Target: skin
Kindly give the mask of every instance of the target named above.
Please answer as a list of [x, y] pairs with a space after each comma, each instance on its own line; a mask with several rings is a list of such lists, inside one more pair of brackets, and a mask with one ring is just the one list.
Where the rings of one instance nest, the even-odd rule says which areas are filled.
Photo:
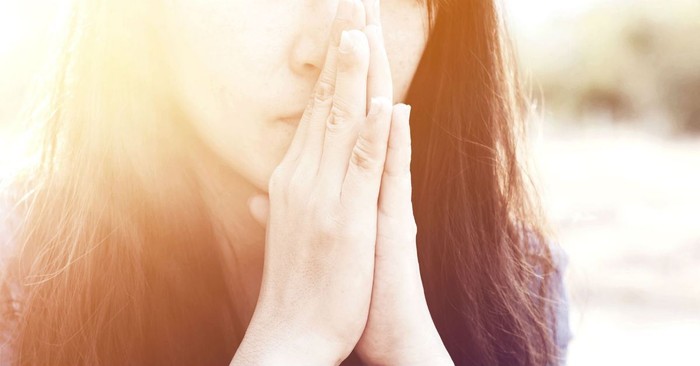
[[[195, 128], [203, 140], [234, 169], [261, 191], [267, 191], [271, 174], [286, 152], [296, 129], [295, 123], [280, 122], [279, 117], [295, 115], [301, 116], [325, 61], [331, 27], [340, 0], [311, 1], [307, 0], [262, 1], [234, 0], [176, 0], [173, 9], [173, 25], [172, 50], [181, 103], [191, 116]], [[387, 54], [391, 68], [394, 103], [403, 101], [424, 49], [428, 34], [427, 11], [417, 0], [381, 0], [382, 20]]]
[[[382, 16], [393, 8], [380, 10], [378, 1], [340, 0], [344, 14], [328, 22], [326, 4], [291, 2], [272, 8], [268, 3], [209, 2], [191, 5], [192, 14], [206, 9], [234, 24], [269, 24], [249, 21], [263, 13], [281, 22], [252, 32], [278, 46], [260, 48], [260, 39], [236, 38], [242, 30], [233, 31], [231, 47], [239, 50], [240, 56], [222, 64], [222, 58], [210, 59], [208, 71], [224, 73], [183, 93], [200, 99], [188, 99], [192, 114], [201, 116], [194, 124], [204, 141], [242, 177], [265, 193], [249, 201], [251, 214], [266, 228], [265, 259], [257, 304], [245, 337], [231, 364], [266, 363], [338, 364], [355, 348], [368, 364], [452, 364], [431, 319], [423, 292], [415, 246], [416, 227], [411, 202], [409, 106], [392, 102], [403, 99], [425, 44], [426, 29], [412, 29], [420, 34], [411, 45], [393, 48], [400, 52], [392, 54]], [[308, 76], [312, 83], [298, 126], [267, 116], [285, 101], [306, 92], [277, 88], [286, 80], [296, 80], [297, 89]], [[413, 16], [424, 19], [421, 8], [408, 1], [384, 1], [394, 6], [391, 18], [396, 33], [406, 35], [400, 25]], [[282, 14], [293, 14], [303, 8], [320, 16], [311, 22], [293, 22]], [[202, 23], [193, 14], [194, 30], [217, 28], [217, 21]], [[211, 50], [199, 43], [199, 56], [226, 52], [226, 47]], [[326, 36], [310, 35], [307, 30], [326, 27]], [[280, 144], [269, 143], [270, 137], [279, 138]], [[290, 27], [300, 32], [279, 32]], [[256, 76], [258, 83], [245, 84]], [[343, 28], [343, 45], [338, 45]], [[232, 13], [243, 18], [231, 20]], [[396, 74], [392, 65], [400, 65]], [[252, 87], [240, 88], [241, 83]]]

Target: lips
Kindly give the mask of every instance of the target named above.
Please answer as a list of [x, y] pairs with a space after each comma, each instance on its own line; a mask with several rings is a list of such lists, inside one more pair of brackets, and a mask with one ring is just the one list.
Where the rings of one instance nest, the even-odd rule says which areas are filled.
[[288, 124], [297, 125], [300, 121], [303, 115], [304, 114], [300, 114], [291, 116], [284, 117], [279, 119], [280, 121]]

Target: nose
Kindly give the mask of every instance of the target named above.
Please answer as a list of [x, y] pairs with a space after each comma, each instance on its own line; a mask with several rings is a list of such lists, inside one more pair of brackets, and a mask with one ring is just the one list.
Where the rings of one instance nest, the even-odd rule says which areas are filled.
[[301, 78], [306, 79], [311, 79], [315, 81], [323, 67], [329, 45], [331, 28], [339, 1], [336, 0], [330, 1], [305, 1], [305, 4], [302, 8], [302, 13], [297, 19], [297, 35], [294, 39], [290, 56], [290, 69]]

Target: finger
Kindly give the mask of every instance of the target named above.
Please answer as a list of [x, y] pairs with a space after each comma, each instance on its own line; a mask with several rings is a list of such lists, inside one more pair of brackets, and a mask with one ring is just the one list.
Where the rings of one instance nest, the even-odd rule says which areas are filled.
[[307, 103], [302, 117], [296, 129], [291, 142], [280, 164], [284, 164], [297, 161], [306, 137], [309, 122], [315, 108], [318, 108], [316, 101], [324, 99], [322, 95], [319, 95], [326, 91], [322, 89], [315, 88], [312, 94], [312, 96]]
[[369, 42], [370, 50], [370, 65], [368, 73], [368, 86], [367, 98], [368, 102], [372, 97], [384, 96], [393, 101], [393, 87], [391, 71], [386, 49], [385, 47], [380, 15], [379, 0], [365, 0], [365, 5], [367, 16], [367, 24], [364, 30]]
[[266, 227], [269, 215], [269, 198], [264, 195], [256, 195], [248, 198], [248, 207], [250, 212], [253, 217], [261, 226]]
[[346, 173], [349, 159], [357, 138], [360, 126], [366, 118], [366, 111], [367, 73], [369, 65], [369, 48], [365, 34], [358, 30], [351, 30], [344, 33], [343, 44], [347, 44], [347, 48], [341, 47], [339, 51], [341, 56], [338, 61], [338, 70], [332, 110], [327, 121], [319, 173], [330, 186], [340, 188]]
[[382, 173], [386, 157], [388, 139], [391, 121], [391, 101], [383, 97], [372, 98], [371, 109], [351, 151], [351, 155], [341, 187], [340, 198], [342, 204], [346, 207], [352, 206], [357, 207], [370, 207], [376, 209]]
[[366, 24], [366, 11], [363, 3], [359, 0], [341, 0], [339, 7], [338, 16], [334, 22], [331, 29], [331, 40], [327, 57], [331, 57], [335, 58], [334, 62], [328, 63], [329, 67], [324, 69], [319, 76], [319, 81], [324, 81], [330, 84], [334, 83], [336, 79], [338, 50], [343, 32], [353, 29], [363, 29]]
[[[311, 128], [319, 123], [323, 125], [330, 110], [330, 100], [334, 92], [337, 55], [337, 51], [340, 35], [343, 30], [363, 26], [361, 14], [364, 10], [359, 8], [356, 0], [341, 0], [338, 5], [335, 18], [332, 25], [330, 37], [323, 68], [317, 81], [313, 88], [311, 96], [292, 140], [283, 161], [297, 161], [304, 146], [309, 145], [305, 143]], [[326, 126], [321, 126], [322, 131]]]
[[410, 106], [400, 103], [395, 106], [392, 115], [391, 127], [388, 141], [387, 154], [382, 177], [379, 199], [379, 213], [384, 216], [400, 219], [412, 214], [412, 190], [410, 166], [411, 162], [411, 140], [409, 118], [410, 120]]
[[374, 24], [381, 25], [380, 12], [380, 0], [362, 0], [366, 11], [366, 25]]
[[299, 164], [301, 169], [317, 172], [323, 145], [323, 139], [325, 132], [325, 123], [331, 109], [333, 96], [335, 89], [340, 36], [344, 30], [364, 28], [365, 12], [363, 4], [358, 0], [342, 0], [339, 4], [336, 18], [332, 26], [330, 40], [324, 65], [314, 89], [315, 100], [313, 109], [303, 126], [304, 134], [298, 155], [306, 157]]

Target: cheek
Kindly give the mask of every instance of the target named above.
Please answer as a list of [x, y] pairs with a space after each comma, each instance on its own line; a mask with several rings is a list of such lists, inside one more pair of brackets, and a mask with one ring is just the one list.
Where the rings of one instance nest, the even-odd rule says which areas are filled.
[[280, 57], [264, 53], [281, 48], [276, 46], [262, 48], [259, 44], [269, 45], [270, 36], [265, 33], [265, 29], [251, 23], [261, 8], [246, 4], [241, 0], [230, 1], [225, 4], [218, 0], [189, 2], [178, 10], [171, 46], [176, 83], [176, 98], [186, 113], [196, 135], [209, 149], [245, 178], [261, 189], [266, 189], [268, 177], [284, 153], [293, 133], [291, 129], [278, 128], [267, 123], [258, 106], [268, 104], [262, 98], [269, 94], [268, 82], [265, 78], [276, 74], [270, 70], [276, 65], [269, 62], [261, 62], [260, 59], [280, 59]]
[[414, 0], [383, 0], [382, 5], [382, 20], [384, 31], [385, 43], [392, 73], [394, 92], [394, 102], [396, 103], [404, 101], [414, 75], [426, 45], [429, 32], [427, 17], [427, 9]]
[[[284, 19], [284, 17], [269, 13], [270, 5], [263, 2], [250, 2], [242, 0], [217, 0], [199, 1], [191, 0], [182, 8], [174, 28], [173, 36], [179, 82], [180, 102], [189, 114], [196, 132], [206, 145], [238, 172], [262, 190], [266, 190], [269, 176], [284, 155], [294, 134], [294, 129], [265, 122], [270, 113], [268, 106], [276, 102], [276, 96], [270, 92], [270, 86], [275, 86], [286, 59], [282, 53], [284, 37], [271, 36], [288, 25], [281, 23], [276, 27], [260, 26], [258, 19]], [[393, 81], [395, 103], [404, 100], [427, 40], [426, 11], [414, 0], [382, 0], [384, 32]], [[300, 105], [297, 100], [288, 105]]]
[[256, 69], [260, 63], [252, 63], [250, 55], [258, 56], [261, 52], [253, 46], [249, 40], [263, 36], [251, 32], [252, 27], [249, 21], [253, 16], [257, 8], [245, 6], [242, 0], [225, 1], [221, 0], [181, 1], [181, 6], [176, 9], [172, 37], [172, 50], [179, 95], [181, 103], [198, 119], [211, 120], [230, 119], [232, 111], [245, 114], [245, 109], [240, 106], [251, 106], [251, 96], [256, 94], [256, 84], [252, 75], [258, 75], [261, 71]]
[[398, 103], [404, 101], [421, 57], [423, 49], [423, 46], [416, 44], [409, 44], [398, 42], [390, 42], [387, 39], [387, 49], [389, 60], [391, 66], [394, 92], [394, 103]]

